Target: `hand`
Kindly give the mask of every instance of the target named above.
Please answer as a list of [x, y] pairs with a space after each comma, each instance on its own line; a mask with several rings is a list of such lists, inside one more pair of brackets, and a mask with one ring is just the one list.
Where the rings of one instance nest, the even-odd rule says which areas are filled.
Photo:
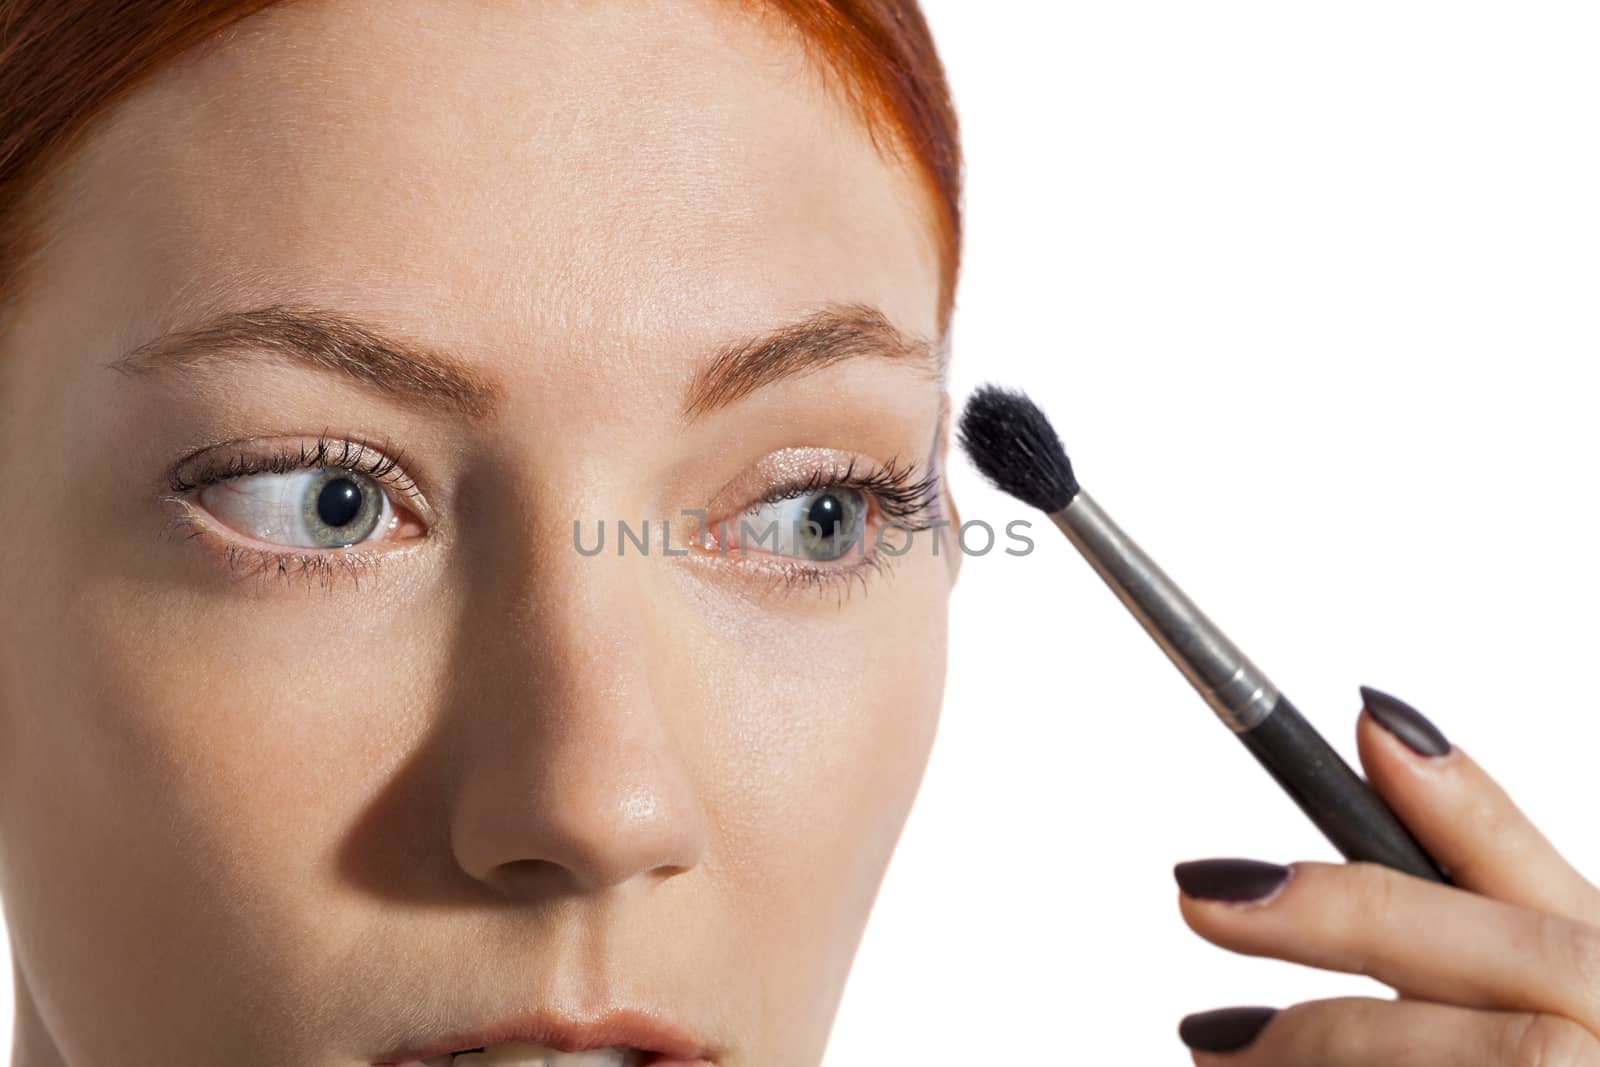
[[1247, 860], [1205, 860], [1177, 865], [1182, 917], [1202, 937], [1228, 949], [1373, 977], [1398, 991], [1396, 1000], [1356, 996], [1306, 1002], [1283, 1008], [1233, 1008], [1187, 1016], [1178, 1029], [1199, 1067], [1600, 1067], [1600, 891], [1569, 865], [1488, 774], [1411, 707], [1366, 687], [1356, 738], [1367, 780], [1456, 884], [1443, 886], [1375, 864], [1300, 862], [1284, 867]]

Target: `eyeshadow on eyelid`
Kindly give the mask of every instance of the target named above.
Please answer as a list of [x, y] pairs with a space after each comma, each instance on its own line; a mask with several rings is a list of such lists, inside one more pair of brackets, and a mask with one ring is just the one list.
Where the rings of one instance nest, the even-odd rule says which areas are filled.
[[764, 473], [778, 480], [789, 479], [800, 479], [810, 474], [817, 468], [819, 461], [831, 459], [839, 455], [840, 450], [815, 447], [795, 447], [782, 450], [758, 464]]

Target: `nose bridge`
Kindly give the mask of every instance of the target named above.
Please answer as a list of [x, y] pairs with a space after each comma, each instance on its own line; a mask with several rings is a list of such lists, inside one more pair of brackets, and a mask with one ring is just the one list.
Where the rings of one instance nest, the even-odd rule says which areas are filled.
[[504, 893], [603, 888], [649, 872], [674, 873], [696, 865], [703, 845], [703, 815], [673, 709], [672, 650], [659, 646], [674, 639], [675, 630], [660, 617], [651, 569], [660, 559], [636, 552], [632, 544], [618, 556], [609, 527], [605, 551], [589, 556], [549, 540], [496, 582], [479, 589], [490, 603], [468, 612], [485, 622], [469, 644], [475, 677], [456, 727], [465, 733], [451, 828], [457, 864], [468, 874]]

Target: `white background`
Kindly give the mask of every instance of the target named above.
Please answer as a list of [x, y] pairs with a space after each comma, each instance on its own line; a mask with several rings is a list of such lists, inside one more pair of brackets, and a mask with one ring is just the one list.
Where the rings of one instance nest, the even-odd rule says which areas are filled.
[[[923, 0], [956, 92], [967, 152], [967, 247], [955, 326], [955, 398], [988, 379], [1028, 388], [1060, 428], [1085, 486], [1273, 679], [1353, 765], [1358, 684], [1373, 684], [1413, 703], [1480, 760], [1584, 871], [1600, 875], [1591, 770], [1600, 738], [1591, 605], [1600, 594], [1591, 366], [1600, 344], [1600, 9], [1587, 2], [1059, 2]], [[1040, 517], [1032, 556], [968, 558], [954, 597], [948, 700], [927, 777], [879, 897], [834, 1032], [826, 1067], [922, 1063], [1187, 1064], [1175, 1027], [1183, 1013], [1215, 1007], [1389, 991], [1374, 981], [1228, 953], [1201, 940], [1180, 921], [1171, 867], [1178, 860], [1234, 854], [1278, 861], [1340, 858], [1197, 697], [1072, 549]], [[1002, 524], [1025, 513], [958, 461], [953, 474], [965, 517]], [[9, 967], [0, 971], [0, 1051], [9, 1047]]]
[[[968, 241], [954, 334], [956, 397], [987, 379], [1027, 388], [1059, 428], [1084, 486], [1274, 680], [1353, 766], [1360, 683], [1412, 702], [1482, 762], [1585, 873], [1600, 877], [1595, 599], [1600, 587], [1593, 372], [1600, 341], [1600, 10], [1593, 2], [1023, 2], [924, 1], [963, 119], [968, 166]], [[1339, 860], [1339, 856], [1193, 692], [1076, 552], [1040, 517], [1032, 556], [968, 558], [955, 593], [945, 714], [922, 791], [885, 881], [835, 1028], [827, 1067], [932, 1063], [1189, 1064], [1175, 1026], [1191, 1010], [1392, 991], [1372, 980], [1230, 953], [1198, 938], [1180, 920], [1172, 864], [1206, 856]], [[965, 518], [1010, 519], [1018, 511], [963, 464], [952, 472]]]

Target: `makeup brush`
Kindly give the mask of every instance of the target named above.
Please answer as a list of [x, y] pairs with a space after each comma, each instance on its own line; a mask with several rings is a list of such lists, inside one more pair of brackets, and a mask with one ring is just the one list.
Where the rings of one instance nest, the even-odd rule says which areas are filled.
[[1048, 514], [1222, 720], [1347, 859], [1374, 862], [1436, 882], [1450, 881], [1383, 801], [1271, 683], [1079, 486], [1064, 448], [1046, 416], [1024, 393], [984, 384], [968, 402], [959, 423], [959, 442], [983, 475], [999, 489]]

